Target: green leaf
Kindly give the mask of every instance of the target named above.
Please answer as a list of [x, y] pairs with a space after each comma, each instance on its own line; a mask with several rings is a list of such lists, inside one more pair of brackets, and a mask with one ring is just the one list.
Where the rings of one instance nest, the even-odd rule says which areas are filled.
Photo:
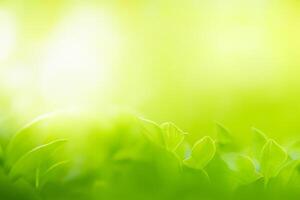
[[288, 155], [289, 155], [291, 159], [295, 160], [299, 160], [300, 158], [300, 142], [299, 140], [292, 143], [292, 144], [288, 146], [287, 151], [288, 151]]
[[221, 151], [232, 151], [236, 149], [236, 144], [235, 146], [234, 140], [229, 130], [221, 124], [220, 123], [216, 123], [217, 135], [217, 143]]
[[3, 164], [4, 154], [4, 152], [2, 147], [0, 144], [0, 165]]
[[253, 162], [248, 156], [240, 155], [236, 157], [235, 163], [236, 167], [235, 170], [234, 170], [238, 178], [242, 184], [248, 184], [255, 181], [262, 176], [256, 171], [255, 166]]
[[286, 161], [287, 159], [287, 154], [285, 150], [278, 143], [271, 139], [269, 139], [262, 149], [262, 152], [260, 161], [261, 169], [261, 173], [263, 174], [266, 181], [267, 183], [270, 178], [275, 177], [278, 173], [280, 169]]
[[57, 149], [57, 148], [66, 143], [67, 140], [63, 139], [59, 139], [61, 140], [56, 140], [52, 142], [42, 145], [39, 146], [31, 150], [22, 156], [12, 167], [9, 174], [12, 179], [14, 179], [21, 175], [29, 175], [34, 171], [40, 166], [41, 162], [47, 160], [47, 159], [51, 153]]
[[162, 130], [160, 126], [154, 122], [149, 120], [140, 118], [140, 120], [142, 127], [142, 131], [147, 138], [152, 142], [162, 147], [166, 145], [164, 145], [164, 140]]
[[292, 160], [288, 162], [288, 163], [283, 166], [276, 178], [278, 183], [281, 187], [285, 187], [290, 184], [295, 185], [294, 182], [297, 181], [299, 182], [299, 171], [298, 171], [300, 164], [300, 160]]
[[253, 127], [252, 130], [253, 135], [252, 148], [254, 158], [256, 158], [258, 160], [261, 154], [262, 149], [268, 140], [268, 138], [265, 133], [258, 129]]
[[38, 188], [43, 185], [53, 176], [54, 176], [55, 172], [56, 171], [64, 166], [69, 163], [69, 160], [65, 160], [56, 163], [50, 166], [47, 170], [42, 173], [41, 171], [40, 173], [40, 168], [37, 169], [36, 180], [36, 188]]
[[169, 122], [161, 124], [161, 127], [163, 131], [164, 142], [167, 150], [173, 152], [175, 152], [184, 140], [186, 133], [181, 130], [174, 124], [170, 122]]
[[35, 187], [38, 188], [39, 188], [40, 182], [40, 170], [39, 166], [36, 170], [35, 181]]
[[189, 156], [190, 158], [191, 152], [191, 148], [190, 144], [186, 141], [183, 141], [178, 147], [175, 151], [175, 153], [178, 157], [180, 161], [187, 159]]
[[216, 150], [215, 141], [208, 136], [205, 136], [205, 137], [195, 143], [192, 149], [192, 152], [190, 157], [184, 160], [184, 163], [190, 167], [198, 169], [203, 169], [213, 158], [215, 154]]
[[31, 149], [35, 146], [37, 145], [37, 141], [40, 141], [42, 137], [43, 138], [46, 136], [42, 134], [33, 134], [35, 129], [37, 129], [43, 123], [47, 120], [57, 115], [59, 113], [57, 112], [50, 112], [52, 113], [48, 113], [39, 116], [21, 128], [13, 137], [10, 141], [7, 147], [6, 152], [6, 160], [7, 164], [11, 165], [15, 163], [23, 154]]

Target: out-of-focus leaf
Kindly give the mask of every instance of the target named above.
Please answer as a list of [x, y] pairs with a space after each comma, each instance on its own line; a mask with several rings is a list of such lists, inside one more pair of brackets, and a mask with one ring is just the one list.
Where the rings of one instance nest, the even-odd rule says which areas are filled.
[[20, 175], [24, 175], [24, 174], [28, 175], [28, 173], [32, 173], [33, 169], [34, 171], [38, 168], [42, 161], [47, 159], [52, 152], [62, 145], [66, 143], [67, 140], [63, 139], [59, 139], [61, 140], [56, 140], [52, 142], [42, 145], [39, 146], [31, 150], [22, 156], [12, 167], [9, 174], [12, 179], [16, 178]]
[[254, 158], [258, 160], [261, 154], [262, 149], [263, 147], [266, 143], [268, 139], [268, 138], [265, 133], [258, 129], [253, 127], [252, 130], [253, 135], [252, 148]]
[[3, 162], [4, 156], [4, 152], [2, 147], [0, 144], [0, 166]]
[[253, 162], [249, 157], [242, 155], [238, 155], [235, 160], [235, 166], [236, 166], [234, 170], [237, 177], [243, 185], [244, 184], [248, 184], [255, 181], [262, 176], [256, 171], [255, 166]]
[[186, 141], [183, 141], [178, 147], [175, 151], [175, 153], [178, 157], [180, 160], [180, 161], [184, 160], [189, 157], [190, 157], [191, 153], [191, 148], [190, 144]]
[[287, 154], [284, 148], [279, 145], [278, 143], [271, 139], [269, 139], [262, 149], [261, 159], [260, 160], [261, 172], [263, 175], [267, 183], [270, 178], [275, 177], [278, 173], [280, 169], [286, 161], [287, 159]]
[[161, 128], [159, 125], [152, 121], [145, 119], [140, 119], [140, 121], [142, 125], [142, 130], [146, 137], [152, 142], [162, 147], [165, 146], [162, 129]]
[[49, 167], [46, 171], [42, 172], [40, 172], [40, 168], [37, 169], [36, 180], [36, 188], [38, 188], [43, 185], [54, 175], [57, 170], [57, 169], [61, 168], [70, 162], [68, 161], [70, 160], [64, 160], [66, 161], [61, 161], [56, 163]]
[[35, 181], [35, 187], [38, 188], [39, 188], [40, 182], [40, 170], [39, 166], [36, 170]]
[[166, 122], [161, 125], [161, 127], [163, 131], [163, 136], [165, 145], [167, 150], [173, 152], [178, 148], [183, 141], [185, 136], [188, 133], [186, 133], [181, 130], [174, 124], [170, 122]]
[[215, 141], [208, 136], [205, 136], [205, 137], [196, 142], [193, 147], [192, 150], [191, 156], [185, 160], [184, 159], [184, 163], [190, 167], [198, 169], [202, 169], [211, 161], [215, 154], [216, 150]]
[[291, 159], [295, 160], [299, 160], [300, 158], [300, 142], [299, 140], [295, 142], [294, 142], [289, 146], [287, 148], [288, 155], [289, 155]]
[[229, 130], [221, 124], [220, 123], [216, 123], [217, 135], [217, 142], [218, 146], [221, 151], [232, 151], [236, 149], [237, 147], [231, 134]]
[[290, 184], [293, 184], [294, 186], [293, 181], [295, 180], [299, 180], [300, 176], [299, 169], [298, 171], [300, 164], [300, 160], [292, 160], [283, 166], [276, 178], [277, 180], [277, 184], [281, 187], [285, 187]]
[[42, 134], [36, 135], [33, 136], [34, 129], [42, 123], [58, 114], [58, 112], [52, 112], [40, 116], [36, 118], [27, 124], [18, 131], [13, 137], [8, 145], [7, 149], [6, 150], [6, 162], [10, 165], [11, 165], [17, 161], [23, 154], [31, 149], [35, 146], [36, 146], [35, 141], [35, 140], [39, 140], [36, 138], [46, 137]]

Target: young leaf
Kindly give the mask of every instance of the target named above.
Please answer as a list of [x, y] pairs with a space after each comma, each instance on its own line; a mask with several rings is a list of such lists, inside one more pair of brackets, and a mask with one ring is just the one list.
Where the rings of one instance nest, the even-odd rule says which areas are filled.
[[289, 155], [291, 159], [295, 160], [299, 160], [300, 158], [300, 142], [299, 140], [294, 142], [287, 148], [288, 155]]
[[252, 146], [253, 150], [252, 148], [254, 158], [256, 158], [258, 160], [261, 153], [263, 147], [266, 143], [268, 139], [268, 137], [260, 130], [253, 127], [252, 129], [253, 137]]
[[184, 163], [190, 167], [198, 169], [202, 169], [211, 161], [215, 154], [216, 150], [215, 142], [210, 137], [206, 136], [205, 137], [195, 143], [192, 149], [192, 152], [190, 157], [184, 160]]
[[285, 187], [290, 184], [293, 184], [293, 181], [298, 180], [299, 180], [299, 172], [298, 170], [300, 165], [300, 161], [298, 160], [292, 160], [283, 166], [276, 178], [279, 183], [279, 184], [281, 187]]
[[40, 168], [37, 169], [39, 173], [37, 173], [36, 178], [36, 187], [38, 188], [45, 184], [55, 173], [55, 171], [63, 166], [65, 166], [68, 162], [69, 164], [69, 160], [63, 160], [65, 161], [61, 161], [56, 163], [51, 166], [45, 171], [42, 173], [40, 172]]
[[191, 148], [190, 144], [186, 141], [183, 141], [178, 147], [175, 151], [175, 153], [178, 157], [180, 160], [180, 161], [184, 160], [189, 157], [190, 157], [191, 153]]
[[162, 130], [159, 125], [152, 121], [145, 119], [140, 119], [140, 121], [142, 125], [142, 130], [146, 137], [152, 142], [162, 147], [166, 145], [164, 145], [164, 140]]
[[248, 184], [255, 181], [262, 176], [257, 172], [256, 171], [255, 166], [253, 162], [249, 157], [241, 155], [238, 155], [235, 161], [236, 165], [236, 169], [235, 170], [237, 176], [243, 185], [244, 184]]
[[21, 128], [13, 137], [10, 141], [6, 149], [6, 161], [8, 165], [12, 165], [14, 163], [26, 152], [33, 148], [36, 144], [37, 138], [39, 138], [46, 137], [42, 134], [33, 134], [35, 129], [38, 127], [47, 120], [57, 115], [59, 113], [57, 112], [50, 112], [52, 113], [48, 113], [39, 116]]
[[20, 175], [25, 174], [37, 168], [43, 160], [46, 160], [48, 155], [56, 149], [65, 143], [68, 140], [62, 139], [58, 140], [56, 140], [52, 142], [42, 145], [39, 146], [31, 150], [21, 157], [12, 167], [9, 174], [12, 179], [16, 178]]
[[217, 123], [216, 122], [217, 136], [217, 141], [219, 148], [223, 151], [231, 151], [237, 148], [235, 144], [232, 136], [229, 130], [222, 125], [223, 124]]
[[164, 142], [167, 150], [173, 152], [178, 148], [183, 141], [186, 134], [186, 133], [181, 130], [175, 125], [172, 123], [168, 122], [162, 124], [161, 127], [163, 131]]
[[261, 169], [261, 173], [263, 174], [266, 181], [267, 183], [270, 178], [275, 177], [278, 173], [280, 169], [286, 161], [287, 159], [287, 154], [285, 150], [277, 143], [273, 140], [269, 139], [262, 149], [261, 159], [260, 161]]

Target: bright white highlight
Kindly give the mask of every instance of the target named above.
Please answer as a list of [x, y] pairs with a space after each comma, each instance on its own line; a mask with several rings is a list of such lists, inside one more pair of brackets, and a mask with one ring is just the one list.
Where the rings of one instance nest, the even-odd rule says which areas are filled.
[[89, 9], [81, 9], [73, 14], [62, 23], [57, 30], [47, 46], [45, 55], [42, 61], [42, 88], [45, 98], [56, 103], [65, 103], [70, 104], [77, 103], [86, 99], [91, 99], [96, 93], [101, 94], [108, 86], [114, 60], [117, 60], [117, 53], [119, 49], [119, 39], [118, 32], [115, 28], [112, 20], [108, 14]]
[[5, 59], [9, 56], [13, 49], [15, 45], [16, 37], [16, 29], [14, 17], [8, 12], [3, 10], [0, 10], [0, 61], [1, 61]]

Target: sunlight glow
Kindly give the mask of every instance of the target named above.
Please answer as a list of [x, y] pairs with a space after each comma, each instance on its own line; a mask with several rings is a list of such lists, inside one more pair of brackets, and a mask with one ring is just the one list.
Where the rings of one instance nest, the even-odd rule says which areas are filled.
[[108, 14], [98, 12], [88, 9], [77, 11], [64, 21], [55, 33], [46, 48], [46, 52], [42, 64], [42, 89], [46, 99], [58, 103], [62, 102], [68, 104], [77, 103], [93, 96], [97, 92], [98, 94], [107, 89], [113, 63], [117, 56], [119, 40], [117, 33], [113, 24], [112, 20]]
[[12, 51], [15, 44], [16, 37], [16, 33], [15, 22], [12, 16], [7, 11], [1, 10], [0, 11], [0, 61], [4, 60], [5, 59], [9, 56]]

